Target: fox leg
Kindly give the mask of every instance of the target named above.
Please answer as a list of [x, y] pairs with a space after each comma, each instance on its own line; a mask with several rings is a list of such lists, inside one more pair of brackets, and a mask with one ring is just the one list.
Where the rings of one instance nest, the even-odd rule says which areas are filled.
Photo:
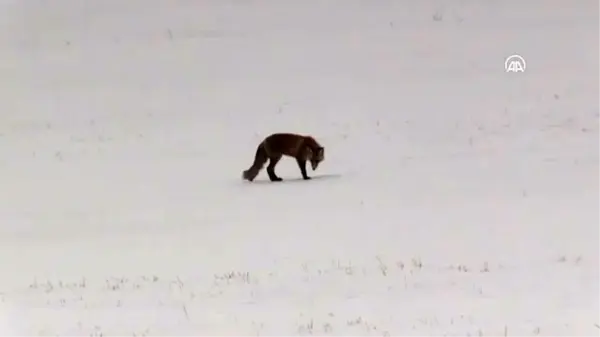
[[275, 170], [275, 167], [282, 157], [282, 155], [275, 155], [277, 156], [270, 157], [270, 160], [266, 170], [268, 174], [270, 180], [274, 182], [277, 181], [282, 181], [282, 178], [278, 177], [275, 173], [274, 168]]
[[300, 159], [301, 158], [296, 158], [297, 163], [300, 169], [302, 176], [304, 180], [307, 180], [312, 179], [307, 175], [306, 168], [306, 160]]

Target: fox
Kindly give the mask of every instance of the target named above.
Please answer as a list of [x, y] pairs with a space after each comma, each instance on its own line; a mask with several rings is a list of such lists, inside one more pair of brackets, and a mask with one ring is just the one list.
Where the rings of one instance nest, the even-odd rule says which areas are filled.
[[286, 156], [295, 158], [301, 173], [303, 179], [308, 180], [312, 178], [307, 175], [306, 168], [306, 162], [309, 161], [314, 172], [322, 161], [323, 162], [325, 158], [324, 153], [324, 147], [319, 144], [312, 136], [289, 133], [273, 133], [263, 139], [263, 141], [257, 147], [253, 164], [249, 169], [243, 171], [242, 178], [251, 182], [255, 179], [268, 160], [269, 163], [266, 169], [269, 178], [271, 182], [278, 182], [284, 180], [275, 174], [275, 168], [283, 156]]

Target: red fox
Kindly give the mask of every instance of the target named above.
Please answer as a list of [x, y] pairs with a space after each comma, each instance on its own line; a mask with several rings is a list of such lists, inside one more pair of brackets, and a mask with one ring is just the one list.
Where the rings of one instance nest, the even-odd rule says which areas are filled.
[[242, 177], [251, 182], [253, 181], [262, 169], [267, 160], [270, 160], [266, 170], [270, 180], [273, 182], [284, 180], [275, 174], [275, 167], [283, 155], [295, 158], [299, 167], [304, 180], [312, 179], [306, 174], [306, 160], [310, 161], [313, 171], [317, 169], [318, 165], [324, 160], [324, 149], [313, 137], [289, 133], [274, 133], [265, 138], [258, 146], [253, 164], [248, 170], [244, 171]]

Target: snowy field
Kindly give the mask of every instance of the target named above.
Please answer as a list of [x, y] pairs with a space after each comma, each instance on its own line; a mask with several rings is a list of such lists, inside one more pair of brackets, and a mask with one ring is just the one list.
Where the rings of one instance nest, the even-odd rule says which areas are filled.
[[[2, 0], [0, 12], [0, 333], [26, 335], [132, 335], [595, 335], [599, 334], [598, 63], [598, 2], [545, 0], [396, 0], [279, 0]], [[287, 181], [270, 184], [264, 170], [253, 184], [240, 179], [262, 137], [276, 131], [312, 134], [326, 147], [326, 161], [303, 182], [294, 160], [283, 158], [276, 172]], [[504, 58], [516, 52], [528, 61], [525, 73], [505, 73]]]

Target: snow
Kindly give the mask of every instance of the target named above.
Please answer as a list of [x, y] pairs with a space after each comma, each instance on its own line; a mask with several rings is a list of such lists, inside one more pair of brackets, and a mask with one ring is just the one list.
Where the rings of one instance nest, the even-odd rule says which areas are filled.
[[[566, 7], [560, 1], [437, 1], [431, 0], [379, 1], [89, 0], [31, 0], [0, 2], [0, 267], [0, 334], [43, 335], [587, 335], [599, 334], [598, 127], [598, 1], [581, 0]], [[326, 147], [326, 161], [303, 182], [294, 160], [283, 158], [276, 171], [286, 181], [270, 184], [264, 170], [253, 184], [240, 179], [241, 172], [250, 167], [257, 144], [272, 131], [312, 134]], [[504, 73], [504, 59], [515, 52], [528, 60], [525, 73]]]

